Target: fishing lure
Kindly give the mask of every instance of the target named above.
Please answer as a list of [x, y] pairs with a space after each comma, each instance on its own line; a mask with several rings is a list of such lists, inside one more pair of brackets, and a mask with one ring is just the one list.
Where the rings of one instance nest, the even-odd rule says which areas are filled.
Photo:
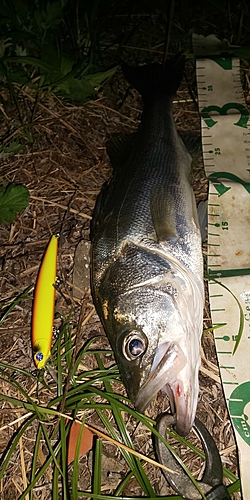
[[32, 344], [33, 356], [36, 367], [39, 369], [43, 368], [50, 354], [52, 339], [52, 335], [54, 316], [55, 292], [56, 271], [57, 263], [58, 239], [56, 236], [52, 235], [42, 261], [38, 275], [34, 295], [32, 317]]

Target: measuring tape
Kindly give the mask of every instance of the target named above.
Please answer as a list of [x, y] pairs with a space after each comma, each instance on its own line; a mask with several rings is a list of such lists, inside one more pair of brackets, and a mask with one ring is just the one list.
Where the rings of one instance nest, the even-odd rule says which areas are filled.
[[206, 37], [194, 35], [193, 42], [194, 51], [197, 58], [196, 67], [199, 107], [201, 119], [203, 157], [206, 175], [209, 179], [208, 212], [208, 244], [207, 267], [208, 271], [210, 304], [213, 326], [221, 326], [214, 333], [221, 378], [229, 412], [235, 432], [238, 449], [242, 491], [244, 500], [250, 500], [250, 123], [241, 84], [239, 59], [231, 57], [220, 57], [222, 43], [213, 36]]

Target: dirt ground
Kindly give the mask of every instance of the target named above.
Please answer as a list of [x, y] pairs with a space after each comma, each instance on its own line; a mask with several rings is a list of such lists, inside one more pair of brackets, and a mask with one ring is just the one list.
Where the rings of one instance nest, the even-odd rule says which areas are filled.
[[[27, 88], [20, 89], [20, 103], [34, 118], [32, 128], [33, 144], [26, 143], [24, 152], [2, 160], [0, 166], [0, 179], [9, 182], [14, 182], [26, 185], [30, 193], [29, 205], [13, 224], [0, 226], [1, 292], [1, 302], [4, 307], [23, 291], [35, 283], [40, 262], [50, 235], [60, 231], [58, 274], [60, 282], [56, 296], [56, 311], [58, 316], [67, 317], [72, 310], [71, 320], [77, 324], [81, 305], [86, 304], [86, 317], [93, 308], [89, 287], [86, 260], [75, 259], [76, 246], [82, 241], [89, 242], [89, 228], [96, 197], [104, 181], [110, 178], [111, 169], [106, 151], [106, 143], [114, 133], [133, 131], [138, 127], [141, 109], [141, 102], [136, 90], [129, 89], [119, 69], [99, 93], [98, 99], [83, 106], [68, 104], [51, 95], [34, 102], [34, 94]], [[223, 464], [233, 473], [238, 474], [235, 440], [227, 410], [220, 381], [212, 331], [202, 335], [202, 366], [200, 374], [200, 391], [197, 415], [212, 434], [220, 451]], [[31, 348], [31, 323], [32, 291], [27, 298], [15, 306], [0, 326], [0, 358], [2, 362], [27, 371], [36, 376], [37, 372], [33, 362]], [[18, 448], [9, 464], [1, 484], [2, 499], [18, 499], [24, 489], [23, 465], [29, 475], [36, 428], [30, 429], [23, 440], [22, 449]], [[200, 126], [197, 103], [188, 89], [195, 86], [194, 70], [188, 83], [183, 83], [174, 104], [174, 115], [179, 130], [199, 132]], [[126, 467], [118, 449], [104, 441], [103, 449], [102, 493], [110, 494], [125, 475]], [[23, 413], [10, 404], [3, 401], [0, 410], [0, 453], [4, 455], [19, 424], [11, 424]], [[108, 346], [98, 315], [94, 311], [81, 330], [81, 347], [89, 339], [101, 334], [100, 346]], [[153, 450], [148, 430], [132, 420], [128, 424], [129, 432], [135, 435], [135, 448], [147, 455]], [[207, 183], [200, 158], [195, 164], [193, 172], [193, 184], [197, 202], [207, 197]], [[86, 490], [91, 487], [92, 451], [80, 458], [79, 488]], [[15, 109], [6, 96], [2, 118], [2, 137], [11, 132], [11, 123], [18, 120]], [[151, 467], [151, 477], [159, 495], [172, 493], [158, 469]], [[200, 460], [182, 448], [180, 452], [185, 462], [199, 479]], [[46, 477], [34, 493], [34, 499], [51, 499], [50, 478]], [[161, 394], [150, 408], [148, 414], [154, 417], [168, 407], [167, 398]], [[133, 477], [124, 493], [130, 496], [141, 495], [142, 491]], [[206, 299], [204, 314], [204, 329], [211, 326], [209, 304]], [[2, 393], [17, 397], [17, 393], [5, 382], [0, 382]], [[88, 417], [87, 422], [102, 427], [93, 411]], [[31, 397], [35, 396], [36, 383], [29, 381], [28, 391]], [[16, 371], [15, 376], [21, 385], [25, 383], [21, 372]], [[60, 319], [56, 319], [55, 326], [60, 325]], [[115, 361], [109, 357], [107, 362], [111, 364]], [[92, 369], [92, 361], [86, 369]]]

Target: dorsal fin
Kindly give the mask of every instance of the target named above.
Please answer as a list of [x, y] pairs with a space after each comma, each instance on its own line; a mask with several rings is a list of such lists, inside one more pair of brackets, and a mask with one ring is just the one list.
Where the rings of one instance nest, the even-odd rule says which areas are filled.
[[103, 185], [101, 190], [97, 196], [95, 206], [92, 215], [92, 217], [90, 225], [90, 239], [92, 242], [94, 231], [96, 231], [97, 230], [99, 218], [108, 193], [109, 187], [109, 185], [107, 181], [103, 184]]

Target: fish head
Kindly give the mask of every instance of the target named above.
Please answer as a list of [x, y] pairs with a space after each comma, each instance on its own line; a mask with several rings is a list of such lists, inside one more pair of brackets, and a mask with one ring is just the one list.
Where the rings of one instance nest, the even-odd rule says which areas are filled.
[[200, 340], [202, 329], [203, 301], [203, 291], [184, 273], [174, 271], [165, 276], [134, 287], [106, 301], [103, 305], [104, 325], [110, 340], [128, 395], [138, 411], [143, 412], [161, 389], [169, 396], [172, 412], [176, 414], [176, 431], [181, 435], [186, 435], [192, 426], [195, 416], [199, 391], [198, 380], [198, 374], [200, 363]]

